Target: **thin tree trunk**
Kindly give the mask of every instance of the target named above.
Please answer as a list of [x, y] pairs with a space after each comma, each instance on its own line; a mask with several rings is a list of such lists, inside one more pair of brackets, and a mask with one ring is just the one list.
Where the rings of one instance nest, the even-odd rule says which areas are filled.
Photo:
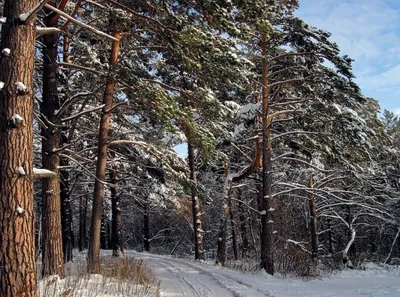
[[[56, 113], [59, 108], [59, 101], [57, 89], [57, 75], [58, 65], [57, 60], [58, 34], [43, 35], [43, 88], [41, 106], [42, 121], [48, 126], [46, 127], [42, 125], [41, 133], [42, 137], [42, 167], [55, 173], [55, 177], [42, 179], [42, 217], [43, 221], [42, 226], [43, 233], [42, 240], [42, 272], [44, 276], [55, 275], [64, 276], [64, 258], [62, 240], [61, 209], [60, 188], [60, 158], [56, 151], [60, 145], [60, 131], [54, 125], [60, 125], [60, 120]], [[47, 27], [52, 27], [56, 26], [58, 18], [53, 14], [49, 10], [45, 9], [46, 16], [43, 21]], [[50, 5], [55, 5], [55, 1], [50, 1]]]
[[[62, 235], [64, 258], [65, 263], [73, 260], [72, 253], [74, 245], [72, 223], [72, 211], [70, 198], [69, 179], [69, 159], [60, 157], [60, 163], [61, 167], [60, 172], [61, 181], [60, 179], [61, 203], [61, 211], [62, 231]], [[63, 61], [67, 64], [69, 61], [69, 46], [70, 44], [68, 35], [64, 35], [63, 50]], [[69, 141], [67, 136], [63, 130], [61, 132], [61, 147], [67, 145], [68, 145]], [[60, 83], [67, 86], [68, 82], [66, 79], [62, 79]], [[69, 110], [62, 114], [65, 117], [69, 116], [71, 110], [67, 109]], [[66, 96], [62, 96], [61, 102], [67, 100]], [[68, 131], [68, 128], [64, 129]]]
[[391, 260], [394, 247], [400, 234], [400, 228], [399, 228], [393, 241], [391, 246], [390, 251], [387, 257], [384, 262], [384, 264], [388, 264]]
[[235, 224], [233, 211], [232, 206], [232, 202], [231, 195], [229, 195], [228, 198], [228, 208], [230, 223], [231, 226], [232, 240], [233, 249], [234, 257], [235, 260], [238, 260], [239, 256], [238, 255], [237, 236], [236, 232], [236, 228]]
[[273, 275], [274, 273], [274, 261], [273, 214], [275, 209], [275, 205], [272, 193], [272, 182], [271, 178], [272, 170], [272, 151], [271, 138], [270, 119], [268, 118], [269, 108], [269, 100], [270, 88], [268, 85], [268, 73], [269, 73], [267, 61], [267, 44], [266, 37], [263, 35], [262, 42], [262, 111], [262, 162], [262, 193], [260, 213], [261, 213], [261, 267], [264, 268], [267, 273]]
[[148, 197], [146, 197], [144, 203], [144, 211], [143, 209], [144, 217], [143, 235], [144, 239], [144, 249], [146, 252], [150, 252], [150, 212], [149, 210], [150, 206], [149, 204]]
[[331, 219], [328, 218], [327, 220], [328, 230], [328, 252], [331, 254], [333, 254], [334, 250], [333, 246], [332, 229]]
[[111, 243], [112, 243], [113, 256], [117, 257], [120, 256], [120, 252], [124, 254], [123, 240], [122, 219], [120, 208], [120, 197], [118, 194], [118, 174], [113, 168], [110, 172], [110, 180], [113, 185], [111, 188], [112, 210], [112, 233], [111, 237], [112, 237]]
[[100, 243], [101, 249], [106, 249], [108, 248], [107, 243], [107, 226], [106, 217], [104, 213], [104, 208], [103, 206], [103, 210], [101, 222], [101, 226]]
[[239, 215], [240, 227], [242, 243], [242, 258], [246, 258], [249, 248], [249, 244], [247, 235], [246, 220], [246, 215], [243, 208], [244, 208], [242, 201], [243, 201], [242, 193], [242, 189], [238, 189], [238, 201], [239, 199], [238, 205]]
[[[310, 223], [311, 243], [312, 250], [311, 257], [312, 255], [312, 260], [316, 261], [318, 257], [318, 231], [317, 218], [315, 202], [315, 195], [311, 194], [309, 199], [310, 219]], [[309, 188], [311, 189], [314, 187], [313, 178], [314, 177], [310, 176], [309, 183]]]
[[229, 181], [229, 167], [228, 160], [225, 160], [224, 163], [225, 172], [224, 193], [222, 199], [221, 216], [220, 223], [220, 227], [217, 244], [217, 258], [216, 263], [225, 266], [226, 258], [226, 247], [227, 231], [228, 209], [227, 202], [229, 199], [230, 193], [230, 189], [231, 181]]
[[[32, 122], [34, 94], [32, 73], [34, 68], [35, 34], [34, 19], [26, 25], [18, 22], [19, 15], [26, 13], [38, 4], [38, 0], [5, 0], [4, 5], [4, 16], [7, 22], [2, 25], [1, 40], [1, 49], [10, 49], [10, 55], [0, 57], [0, 82], [4, 82], [4, 86], [0, 93], [0, 211], [0, 296], [9, 297], [37, 297], [37, 286], [35, 252], [35, 221], [33, 205], [33, 139]], [[18, 115], [22, 118], [21, 123], [12, 125], [10, 121], [14, 115]]]
[[83, 251], [86, 247], [86, 226], [87, 208], [88, 200], [86, 196], [82, 195], [80, 198], [79, 211], [79, 251]]
[[192, 212], [194, 236], [195, 258], [197, 260], [201, 259], [204, 260], [203, 237], [203, 233], [201, 217], [201, 208], [197, 193], [197, 189], [195, 187], [197, 184], [196, 170], [195, 159], [195, 154], [194, 145], [188, 140], [188, 154], [190, 174], [190, 178], [193, 183], [191, 191], [192, 207]]
[[[100, 236], [102, 209], [104, 197], [104, 186], [107, 158], [107, 142], [109, 130], [109, 126], [111, 117], [111, 110], [113, 103], [113, 97], [115, 86], [115, 80], [110, 76], [107, 80], [105, 93], [103, 99], [104, 106], [101, 117], [98, 140], [98, 153], [96, 171], [96, 176], [93, 199], [92, 213], [89, 245], [88, 258], [88, 273], [99, 273], [100, 267]], [[110, 60], [110, 65], [112, 69], [115, 67], [119, 51], [119, 41], [113, 41]], [[119, 40], [122, 34], [114, 24], [113, 32], [113, 36]]]

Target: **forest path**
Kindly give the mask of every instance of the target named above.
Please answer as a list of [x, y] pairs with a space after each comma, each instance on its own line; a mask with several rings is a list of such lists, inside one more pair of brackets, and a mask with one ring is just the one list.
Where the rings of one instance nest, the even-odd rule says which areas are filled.
[[236, 278], [232, 274], [242, 275], [240, 272], [231, 271], [228, 273], [224, 273], [224, 269], [218, 266], [214, 266], [203, 263], [151, 254], [147, 253], [139, 253], [135, 255], [145, 260], [148, 265], [161, 280], [161, 297], [176, 297], [180, 296], [191, 297], [257, 297], [273, 296], [256, 288], [251, 285], [241, 281], [240, 277]]

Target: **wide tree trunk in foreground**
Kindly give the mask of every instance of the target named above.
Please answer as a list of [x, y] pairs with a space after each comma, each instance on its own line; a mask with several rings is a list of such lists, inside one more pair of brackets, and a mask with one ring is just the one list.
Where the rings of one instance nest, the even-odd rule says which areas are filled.
[[[107, 143], [111, 114], [111, 110], [113, 103], [113, 97], [115, 86], [115, 79], [111, 76], [107, 78], [106, 87], [103, 99], [103, 103], [104, 105], [101, 116], [98, 140], [98, 147], [96, 173], [96, 177], [94, 190], [92, 212], [90, 235], [88, 258], [88, 272], [93, 273], [99, 273], [100, 267], [100, 238], [101, 226], [102, 208], [104, 197], [104, 185], [106, 169], [108, 144]], [[114, 69], [118, 57], [119, 47], [119, 41], [113, 41], [110, 59], [110, 66]], [[119, 32], [116, 25], [114, 25], [113, 36], [119, 40], [121, 36], [121, 32]]]
[[[61, 125], [60, 120], [56, 112], [60, 108], [57, 87], [57, 71], [58, 67], [57, 58], [58, 34], [43, 35], [43, 86], [42, 99], [40, 108], [43, 122], [46, 126], [42, 125], [41, 133], [42, 137], [42, 167], [55, 173], [55, 177], [42, 179], [42, 228], [43, 232], [42, 241], [42, 255], [43, 271], [43, 276], [54, 275], [64, 276], [64, 258], [62, 242], [61, 208], [60, 187], [60, 159], [57, 150], [60, 146], [60, 130], [52, 124]], [[57, 25], [58, 18], [48, 10], [44, 9], [48, 15], [44, 18], [44, 22], [47, 27], [53, 27]], [[55, 5], [55, 1], [50, 1], [50, 5]]]
[[34, 236], [33, 181], [33, 138], [32, 125], [33, 103], [33, 78], [35, 33], [34, 20], [29, 20], [26, 24], [19, 21], [19, 16], [27, 12], [38, 4], [38, 0], [6, 0], [4, 6], [4, 15], [6, 22], [2, 26], [1, 49], [9, 49], [9, 54], [3, 54], [0, 59], [0, 199], [0, 296], [9, 297], [32, 297], [37, 296], [37, 287]]

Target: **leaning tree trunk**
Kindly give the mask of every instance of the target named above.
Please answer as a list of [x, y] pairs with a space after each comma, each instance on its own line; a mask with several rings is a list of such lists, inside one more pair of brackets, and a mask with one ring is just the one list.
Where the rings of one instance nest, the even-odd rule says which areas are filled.
[[[93, 199], [91, 224], [88, 257], [88, 272], [93, 273], [99, 273], [100, 267], [100, 238], [101, 224], [102, 208], [104, 197], [104, 186], [107, 158], [107, 150], [108, 146], [107, 142], [109, 130], [109, 126], [111, 117], [111, 110], [113, 103], [113, 97], [115, 86], [115, 79], [111, 76], [107, 78], [106, 88], [103, 100], [104, 105], [101, 116], [98, 140], [98, 146], [96, 172], [96, 176]], [[119, 41], [113, 41], [110, 59], [110, 67], [115, 68], [119, 50]], [[119, 40], [122, 34], [114, 24], [113, 32], [113, 36]]]
[[9, 297], [37, 297], [37, 285], [35, 255], [35, 237], [33, 200], [33, 139], [32, 122], [34, 93], [33, 86], [33, 79], [35, 40], [35, 33], [34, 20], [29, 20], [25, 23], [19, 22], [19, 16], [27, 12], [38, 4], [38, 0], [6, 0], [4, 6], [4, 15], [6, 22], [2, 25], [1, 50], [9, 49], [9, 53], [3, 54], [0, 58], [0, 211], [0, 296]]
[[200, 259], [204, 260], [203, 237], [203, 233], [201, 217], [201, 209], [200, 204], [197, 193], [197, 189], [195, 187], [197, 184], [196, 168], [195, 161], [195, 154], [194, 145], [188, 140], [188, 154], [190, 174], [190, 178], [193, 183], [191, 190], [192, 206], [192, 212], [194, 235], [195, 260], [199, 260]]
[[273, 213], [275, 209], [274, 200], [272, 193], [272, 182], [271, 178], [272, 170], [272, 156], [271, 133], [270, 125], [271, 121], [268, 116], [269, 112], [269, 98], [270, 90], [268, 78], [269, 72], [267, 61], [267, 44], [266, 37], [263, 35], [262, 42], [262, 112], [262, 193], [260, 209], [261, 219], [261, 267], [264, 268], [267, 273], [273, 275], [274, 273], [274, 252]]
[[[312, 251], [311, 256], [313, 261], [316, 261], [318, 257], [318, 229], [317, 218], [315, 201], [315, 197], [314, 193], [311, 193], [310, 196], [309, 200], [310, 218], [310, 225], [311, 241], [311, 245]], [[309, 188], [311, 189], [314, 187], [313, 178], [311, 174], [309, 181]]]
[[116, 170], [112, 169], [110, 172], [110, 182], [114, 185], [111, 189], [112, 209], [112, 229], [111, 236], [112, 240], [111, 241], [113, 253], [113, 256], [117, 257], [120, 256], [120, 251], [122, 255], [124, 254], [122, 226], [122, 218], [120, 208], [120, 195], [118, 195], [118, 175]]
[[[55, 173], [55, 177], [42, 179], [42, 228], [43, 232], [42, 241], [42, 262], [43, 268], [42, 272], [44, 276], [55, 275], [64, 276], [64, 259], [62, 241], [61, 208], [60, 189], [60, 159], [57, 151], [60, 146], [60, 132], [57, 126], [61, 124], [60, 119], [56, 111], [60, 109], [57, 88], [57, 75], [58, 65], [57, 60], [58, 34], [43, 35], [43, 88], [41, 105], [40, 106], [43, 125], [41, 130], [42, 142], [42, 167]], [[44, 20], [46, 27], [53, 27], [57, 25], [58, 18], [51, 11], [44, 9], [47, 15]], [[49, 3], [55, 5], [54, 0]]]

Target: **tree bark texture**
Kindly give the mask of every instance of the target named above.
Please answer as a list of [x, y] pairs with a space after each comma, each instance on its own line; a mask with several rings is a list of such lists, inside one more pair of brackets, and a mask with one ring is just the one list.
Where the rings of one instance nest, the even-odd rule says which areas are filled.
[[118, 194], [118, 175], [116, 170], [112, 169], [110, 172], [110, 182], [114, 185], [111, 188], [112, 210], [112, 225], [111, 240], [113, 255], [117, 257], [120, 256], [120, 253], [124, 254], [123, 234], [122, 225], [122, 218], [120, 208], [120, 197]]
[[195, 188], [197, 184], [196, 168], [195, 159], [195, 148], [193, 144], [189, 140], [188, 145], [188, 154], [190, 174], [190, 178], [193, 183], [191, 191], [192, 209], [193, 226], [194, 234], [195, 260], [204, 259], [203, 236], [202, 222], [201, 219], [201, 208], [197, 193], [197, 189]]
[[[32, 126], [33, 104], [33, 79], [35, 34], [34, 19], [27, 24], [22, 24], [19, 20], [19, 15], [27, 12], [38, 4], [38, 0], [5, 0], [3, 16], [8, 20], [2, 25], [1, 40], [1, 49], [10, 48], [10, 55], [0, 57], [0, 80], [4, 85], [0, 92], [0, 231], [0, 296], [11, 297], [37, 297], [37, 285], [35, 255], [35, 237], [33, 200], [33, 133]], [[20, 115], [23, 119], [19, 126], [12, 121], [13, 115]], [[21, 83], [27, 89], [21, 88]]]
[[[41, 106], [41, 114], [43, 123], [47, 126], [42, 125], [41, 133], [42, 137], [42, 167], [55, 173], [55, 177], [42, 179], [42, 228], [43, 232], [42, 241], [42, 272], [44, 276], [55, 275], [64, 276], [64, 260], [62, 240], [61, 209], [60, 186], [60, 171], [59, 173], [60, 159], [58, 153], [54, 151], [60, 147], [60, 130], [52, 124], [59, 125], [61, 120], [55, 113], [59, 108], [59, 101], [57, 89], [57, 58], [58, 34], [43, 35], [43, 88]], [[56, 26], [57, 18], [47, 10], [44, 11], [49, 15], [44, 20], [45, 25], [48, 27]], [[50, 1], [50, 5], [55, 5], [55, 1]]]
[[261, 214], [261, 267], [265, 269], [267, 273], [273, 275], [274, 273], [274, 249], [273, 226], [273, 214], [275, 207], [274, 200], [272, 194], [272, 181], [271, 177], [272, 171], [272, 146], [270, 125], [271, 121], [268, 116], [269, 110], [269, 98], [270, 90], [268, 78], [269, 71], [267, 61], [267, 44], [266, 37], [263, 35], [262, 42], [262, 123], [262, 191], [261, 206], [260, 210]]
[[[88, 257], [88, 273], [99, 273], [100, 267], [100, 239], [101, 223], [102, 209], [104, 197], [104, 185], [106, 169], [108, 144], [107, 143], [111, 114], [111, 110], [113, 103], [113, 97], [115, 86], [115, 80], [111, 77], [107, 78], [106, 87], [103, 99], [103, 103], [104, 105], [101, 116], [98, 140], [98, 147], [96, 171], [96, 176], [93, 199], [91, 224]], [[113, 41], [112, 46], [110, 60], [110, 65], [113, 69], [115, 67], [119, 51], [119, 41]], [[114, 24], [113, 32], [113, 36], [119, 40], [122, 34]]]

